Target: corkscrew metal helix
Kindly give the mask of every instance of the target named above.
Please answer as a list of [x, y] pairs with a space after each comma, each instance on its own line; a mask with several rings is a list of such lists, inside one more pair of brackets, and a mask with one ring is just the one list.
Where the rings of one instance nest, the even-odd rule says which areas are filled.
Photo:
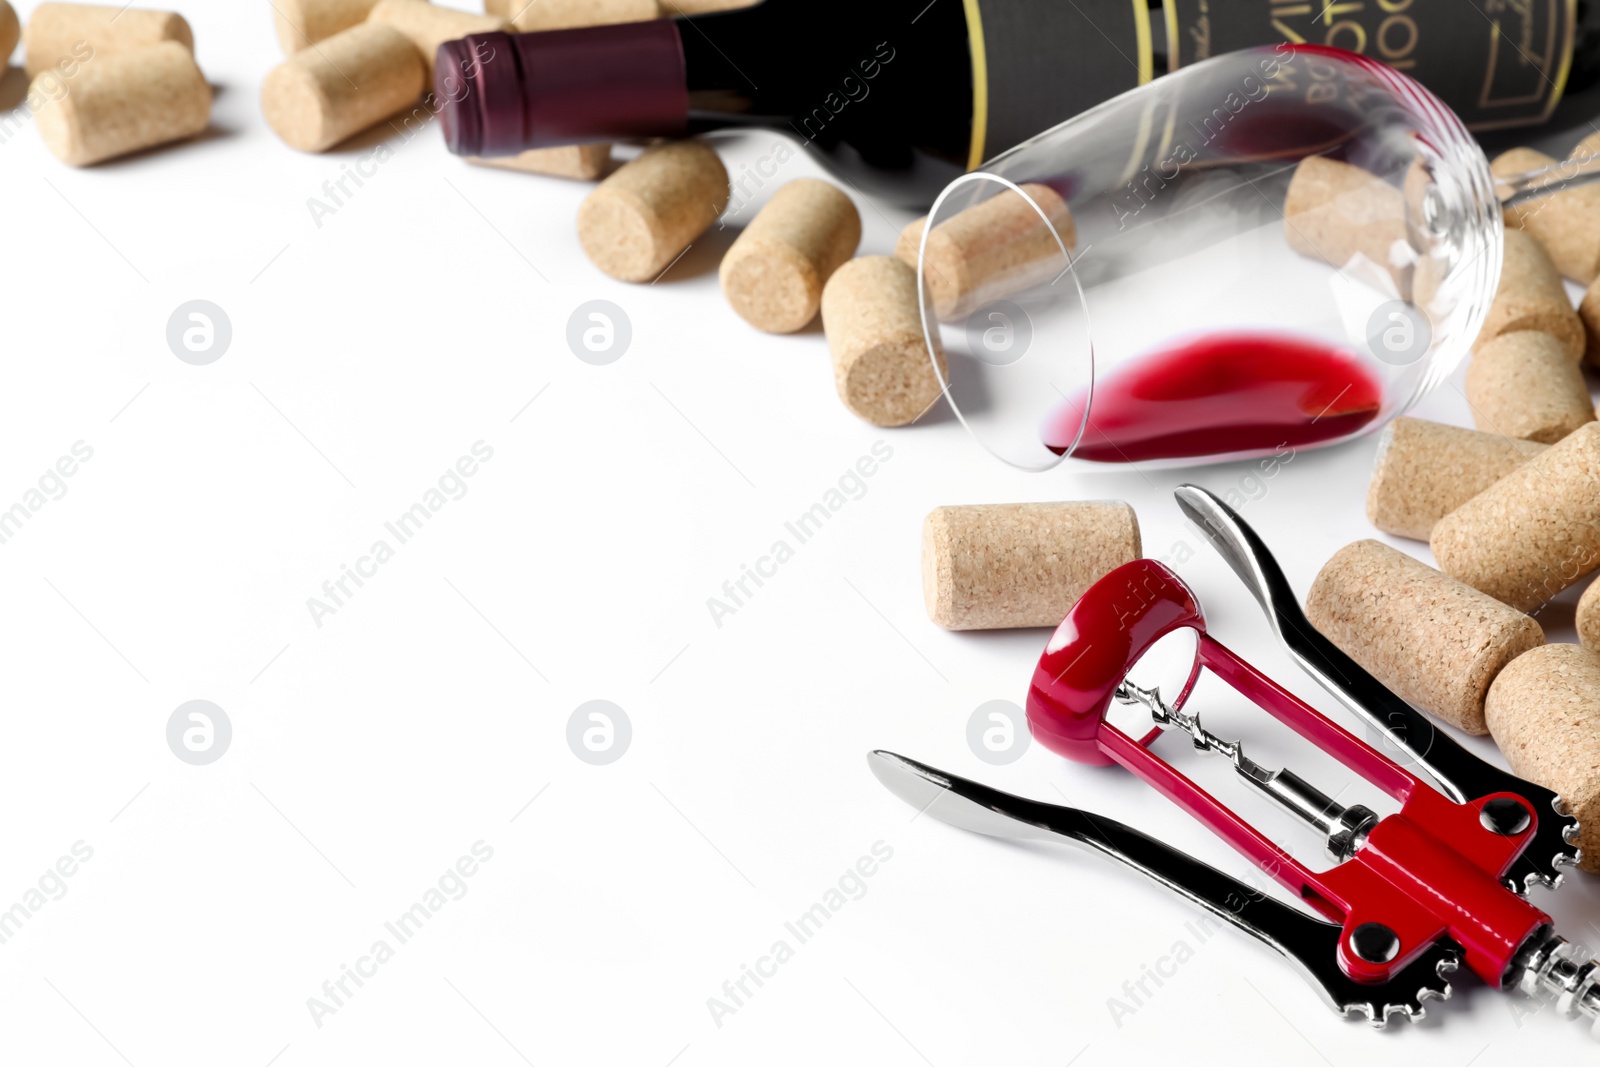
[[[1588, 1018], [1600, 1038], [1600, 965], [1554, 932], [1551, 918], [1524, 898], [1531, 885], [1559, 886], [1564, 867], [1578, 862], [1577, 823], [1553, 793], [1486, 763], [1442, 733], [1317, 632], [1306, 619], [1281, 571], [1255, 532], [1213, 494], [1188, 485], [1177, 490], [1178, 502], [1258, 599], [1279, 639], [1309, 674], [1437, 782], [1433, 785], [1310, 707], [1210, 636], [1198, 600], [1177, 575], [1156, 560], [1137, 560], [1113, 571], [1082, 596], [1055, 632], [1033, 675], [1026, 705], [1030, 731], [1045, 747], [1078, 762], [1125, 767], [1171, 799], [1307, 905], [1295, 908], [1130, 827], [1091, 812], [1016, 797], [879, 749], [868, 757], [873, 773], [901, 799], [953, 825], [997, 837], [1067, 840], [1122, 861], [1274, 948], [1296, 965], [1334, 1010], [1383, 1026], [1392, 1014], [1421, 1019], [1426, 999], [1450, 996], [1449, 974], [1463, 965], [1491, 986], [1549, 999], [1563, 1015]], [[1365, 806], [1341, 804], [1289, 769], [1269, 770], [1248, 757], [1241, 742], [1213, 735], [1186, 702], [1205, 669], [1398, 802], [1400, 810], [1383, 818]], [[1319, 835], [1336, 865], [1313, 872], [1150, 749], [1155, 739], [1168, 730], [1184, 732], [1197, 750], [1226, 758], [1246, 785]], [[1133, 684], [1128, 673], [1158, 641], [1186, 630], [1194, 635], [1194, 662], [1174, 694]], [[1154, 724], [1137, 738], [1105, 720], [1113, 703], [1143, 707]]]

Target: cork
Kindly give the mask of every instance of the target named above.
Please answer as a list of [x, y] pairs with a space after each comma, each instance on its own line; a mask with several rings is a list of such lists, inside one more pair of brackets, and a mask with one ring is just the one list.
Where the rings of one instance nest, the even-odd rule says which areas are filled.
[[0, 0], [0, 69], [4, 68], [20, 39], [21, 29], [20, 22], [14, 8], [5, 0]]
[[1485, 712], [1489, 729], [1514, 773], [1556, 792], [1579, 824], [1580, 868], [1591, 873], [1600, 872], [1600, 653], [1568, 643], [1540, 646], [1511, 662], [1500, 674], [1489, 691]]
[[1427, 542], [1434, 523], [1549, 446], [1544, 444], [1403, 416], [1392, 421], [1382, 432], [1366, 501], [1367, 516], [1378, 530], [1394, 535]]
[[529, 32], [650, 20], [661, 17], [663, 13], [674, 15], [680, 13], [655, 0], [509, 0], [510, 13], [502, 16], [511, 20], [518, 31]]
[[1485, 735], [1484, 700], [1491, 684], [1502, 669], [1517, 656], [1544, 643], [1542, 628], [1530, 617], [1376, 540], [1362, 540], [1344, 547], [1326, 563], [1316, 577], [1307, 598], [1306, 613], [1313, 626], [1392, 691], [1410, 703], [1473, 735]]
[[819, 309], [823, 286], [836, 269], [853, 256], [861, 238], [861, 219], [853, 201], [834, 185], [815, 179], [799, 179], [782, 186], [738, 237], [723, 259], [719, 274], [722, 290], [735, 311], [754, 327], [772, 333], [791, 333], [809, 324]]
[[261, 91], [262, 111], [269, 125], [286, 144], [304, 152], [320, 152], [413, 105], [426, 85], [426, 69], [412, 40], [388, 25], [363, 23], [324, 39], [316, 48], [297, 53], [266, 74]]
[[1478, 347], [1465, 374], [1465, 393], [1479, 430], [1531, 441], [1552, 443], [1596, 418], [1582, 370], [1556, 339], [1542, 332], [1525, 331], [1500, 335]]
[[1414, 256], [1407, 243], [1405, 192], [1360, 167], [1313, 155], [1300, 161], [1290, 182], [1283, 207], [1287, 243], [1297, 253], [1326, 262], [1336, 268], [1345, 268], [1358, 254], [1388, 272], [1402, 296], [1410, 291], [1409, 266]]
[[1534, 609], [1600, 566], [1600, 423], [1587, 423], [1436, 522], [1429, 541], [1440, 568], [1451, 576], [1523, 611]]
[[926, 609], [933, 623], [950, 630], [967, 630], [1057, 626], [1083, 593], [1108, 572], [1141, 556], [1141, 535], [1134, 508], [1124, 502], [1076, 502], [943, 506], [928, 513], [922, 531], [922, 575]]
[[371, 22], [391, 26], [411, 40], [423, 58], [431, 82], [436, 54], [440, 45], [447, 41], [457, 40], [470, 34], [503, 31], [510, 25], [505, 19], [487, 15], [479, 15], [430, 3], [426, 0], [380, 0], [373, 7], [367, 19]]
[[942, 347], [936, 347], [937, 373], [923, 334], [914, 271], [900, 260], [885, 256], [870, 256], [851, 260], [835, 271], [823, 290], [820, 312], [832, 356], [836, 388], [842, 401], [851, 412], [871, 424], [890, 428], [911, 423], [939, 399], [948, 370]]
[[738, 9], [752, 6], [758, 0], [661, 0], [664, 13], [670, 16], [705, 14]]
[[579, 209], [577, 223], [580, 242], [591, 261], [606, 274], [621, 281], [648, 282], [661, 275], [717, 218], [729, 203], [729, 188], [726, 170], [715, 151], [701, 142], [691, 140], [664, 144], [650, 149], [614, 172], [587, 197]]
[[1507, 229], [1504, 234], [1504, 260], [1495, 296], [1475, 344], [1480, 345], [1503, 334], [1532, 330], [1545, 332], [1556, 338], [1574, 361], [1581, 359], [1586, 347], [1584, 328], [1567, 295], [1559, 273], [1541, 245], [1531, 236], [1521, 230]]
[[377, 0], [272, 0], [275, 26], [281, 49], [286, 56], [292, 56], [300, 51], [365, 21]]
[[512, 156], [492, 157], [468, 157], [469, 162], [480, 165], [543, 175], [586, 180], [594, 180], [604, 175], [611, 162], [611, 145], [602, 143], [528, 150]]
[[70, 84], [70, 92], [54, 94], [38, 82], [57, 77], [50, 70], [38, 76], [29, 95], [46, 101], [35, 117], [44, 145], [63, 163], [82, 167], [150, 147], [194, 136], [208, 127], [213, 93], [188, 49], [176, 41], [166, 41], [138, 50], [107, 55], [83, 65]]
[[[1600, 186], [1584, 185], [1558, 192], [1508, 208], [1503, 213], [1505, 228], [1522, 230], [1537, 239], [1560, 274], [1587, 286], [1600, 276]], [[1550, 166], [1557, 160], [1530, 148], [1516, 148], [1495, 158], [1491, 169], [1498, 178]], [[1590, 153], [1580, 144], [1572, 158], [1579, 159]]]
[[[1058, 192], [1043, 184], [1020, 185], [1025, 196], [1009, 189], [956, 214], [935, 226], [928, 240], [925, 282], [936, 317], [944, 321], [963, 316], [985, 303], [1052, 280], [1067, 267], [1061, 250], [1075, 248], [1076, 234], [1071, 212]], [[917, 270], [923, 233], [927, 219], [916, 220], [901, 233], [895, 253], [900, 260]]]
[[1578, 601], [1575, 613], [1575, 626], [1580, 642], [1584, 647], [1593, 651], [1600, 651], [1600, 582], [1591, 582]]
[[30, 80], [42, 72], [64, 63], [79, 62], [143, 48], [166, 41], [175, 41], [192, 54], [194, 44], [191, 28], [181, 15], [168, 11], [118, 6], [46, 2], [38, 5], [29, 16], [23, 35], [25, 47], [25, 71]]
[[1590, 363], [1600, 365], [1600, 279], [1597, 279], [1587, 290], [1580, 303], [1578, 311], [1585, 332], [1585, 356]]

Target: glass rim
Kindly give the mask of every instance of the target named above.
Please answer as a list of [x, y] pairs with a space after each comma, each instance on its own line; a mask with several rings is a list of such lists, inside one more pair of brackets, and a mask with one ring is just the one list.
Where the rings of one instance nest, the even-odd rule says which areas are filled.
[[[1095, 382], [1093, 332], [1087, 298], [1075, 269], [1076, 260], [1045, 212], [1016, 182], [987, 170], [989, 162], [984, 167], [959, 176], [941, 190], [928, 212], [919, 243], [916, 273], [918, 303], [925, 345], [936, 376], [941, 386], [941, 395], [969, 435], [996, 459], [1016, 469], [1037, 473], [1054, 469], [1074, 452], [1088, 424]], [[941, 349], [938, 332], [940, 324], [925, 287], [925, 268], [928, 242], [941, 207], [948, 196], [959, 188], [980, 181], [994, 182], [1016, 193], [1027, 203], [1050, 233], [1066, 265], [1051, 285], [1070, 275], [1079, 306], [1083, 314], [1087, 339], [1088, 381], [1086, 398], [1078, 429], [1069, 448], [1049, 461], [1036, 465], [1020, 463], [996, 451], [970, 423], [951, 393], [951, 384], [937, 354]]]

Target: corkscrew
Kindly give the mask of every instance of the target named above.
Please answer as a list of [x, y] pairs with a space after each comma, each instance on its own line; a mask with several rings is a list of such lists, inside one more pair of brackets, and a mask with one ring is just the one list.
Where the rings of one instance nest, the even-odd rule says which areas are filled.
[[[1209, 635], [1199, 600], [1173, 571], [1146, 558], [1120, 566], [1087, 591], [1063, 620], [1037, 663], [1026, 702], [1030, 732], [1047, 749], [1081, 763], [1123, 766], [1183, 808], [1306, 906], [1295, 908], [1130, 827], [1093, 813], [1013, 796], [881, 750], [868, 758], [874, 774], [900, 798], [953, 825], [995, 837], [1065, 839], [1124, 862], [1282, 953], [1337, 1011], [1383, 1026], [1392, 1014], [1421, 1019], [1426, 999], [1449, 997], [1451, 973], [1464, 966], [1492, 987], [1550, 998], [1563, 1014], [1588, 1018], [1600, 1038], [1600, 965], [1554, 931], [1551, 919], [1524, 896], [1531, 885], [1559, 886], [1563, 868], [1578, 861], [1577, 823], [1552, 793], [1486, 763], [1449, 739], [1318, 634], [1306, 620], [1278, 566], [1253, 530], [1211, 493], [1186, 485], [1177, 492], [1179, 503], [1255, 594], [1281, 640], [1316, 680], [1379, 730], [1443, 788], [1437, 788], [1297, 698]], [[1188, 703], [1205, 670], [1399, 803], [1399, 811], [1382, 817], [1362, 804], [1343, 805], [1289, 768], [1268, 769], [1249, 757], [1242, 743], [1211, 733]], [[1335, 865], [1314, 872], [1152, 750], [1154, 739], [1168, 732], [1185, 734], [1196, 750], [1228, 760], [1242, 783], [1320, 837]], [[1158, 642], [1188, 630], [1194, 658], [1174, 692], [1134, 684], [1129, 673]], [[1148, 711], [1152, 727], [1137, 737], [1105, 718], [1117, 703]]]

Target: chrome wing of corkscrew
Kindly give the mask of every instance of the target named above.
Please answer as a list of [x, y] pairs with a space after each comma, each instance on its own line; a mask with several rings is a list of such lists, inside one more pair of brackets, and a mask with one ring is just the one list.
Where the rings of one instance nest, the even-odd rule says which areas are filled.
[[1185, 484], [1174, 491], [1179, 505], [1233, 569], [1261, 605], [1275, 634], [1301, 666], [1327, 691], [1382, 734], [1393, 747], [1428, 773], [1454, 801], [1463, 802], [1503, 791], [1521, 796], [1541, 815], [1533, 838], [1502, 879], [1509, 888], [1523, 896], [1535, 883], [1554, 888], [1562, 882], [1562, 867], [1576, 864], [1580, 854], [1577, 846], [1578, 824], [1554, 792], [1509, 773], [1472, 754], [1381, 683], [1310, 624], [1280, 567], [1255, 531], [1215, 495], [1200, 487]]
[[1447, 937], [1433, 943], [1389, 982], [1361, 984], [1346, 976], [1336, 960], [1341, 926], [1299, 911], [1196, 859], [1120, 822], [1083, 810], [1025, 799], [949, 774], [882, 749], [868, 754], [869, 767], [880, 782], [907, 804], [950, 825], [999, 838], [1064, 841], [1095, 851], [1125, 864], [1269, 946], [1294, 963], [1332, 1009], [1346, 1016], [1361, 1015], [1380, 1029], [1394, 1013], [1415, 1021], [1425, 1015], [1424, 1000], [1450, 997], [1451, 987], [1445, 975], [1459, 967], [1462, 949]]

